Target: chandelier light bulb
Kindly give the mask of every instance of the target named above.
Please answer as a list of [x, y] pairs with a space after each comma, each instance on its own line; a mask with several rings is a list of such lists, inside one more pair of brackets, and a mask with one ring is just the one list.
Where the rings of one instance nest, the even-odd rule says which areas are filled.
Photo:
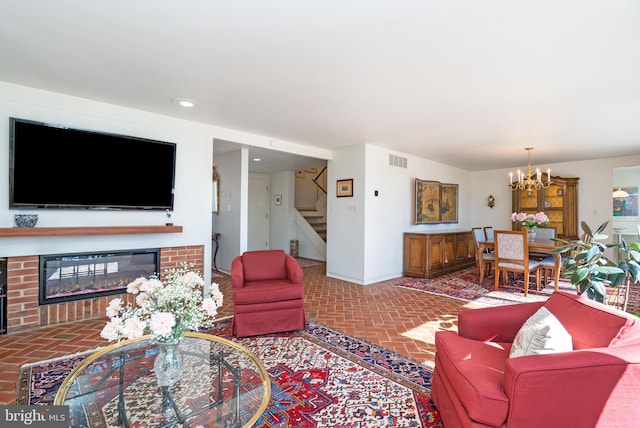
[[509, 172], [509, 185], [513, 191], [520, 190], [526, 190], [530, 193], [534, 190], [547, 189], [551, 184], [550, 168], [547, 169], [547, 178], [545, 182], [542, 178], [542, 173], [540, 169], [536, 167], [535, 176], [532, 171], [531, 160], [531, 153], [532, 147], [524, 148], [528, 153], [528, 160], [527, 171], [525, 174], [520, 170], [517, 171], [517, 180], [513, 182], [513, 173]]

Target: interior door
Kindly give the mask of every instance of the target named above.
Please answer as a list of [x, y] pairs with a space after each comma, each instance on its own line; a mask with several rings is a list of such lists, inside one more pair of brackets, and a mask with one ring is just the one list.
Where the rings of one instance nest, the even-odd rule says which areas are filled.
[[269, 176], [261, 174], [250, 174], [249, 180], [248, 223], [248, 251], [270, 249], [270, 241], [269, 190]]

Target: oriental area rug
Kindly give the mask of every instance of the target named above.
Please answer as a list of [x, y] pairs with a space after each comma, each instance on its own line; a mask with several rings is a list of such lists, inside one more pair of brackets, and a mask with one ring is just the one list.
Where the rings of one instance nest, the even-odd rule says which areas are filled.
[[[442, 427], [438, 413], [430, 399], [431, 369], [415, 361], [309, 320], [304, 331], [233, 339], [253, 352], [262, 361], [270, 375], [272, 387], [269, 406], [254, 426], [261, 427]], [[57, 390], [66, 376], [90, 354], [86, 353], [23, 367], [19, 377], [16, 404], [23, 404], [52, 405]], [[229, 321], [223, 321], [207, 333], [229, 338]]]
[[[535, 285], [535, 277], [530, 278], [528, 296], [524, 297], [524, 282], [521, 276], [517, 280], [510, 279], [508, 284], [500, 284], [498, 290], [494, 290], [495, 276], [486, 277], [483, 281], [479, 282], [477, 268], [473, 267], [449, 274], [430, 279], [420, 278], [404, 278], [395, 285], [402, 287], [490, 306], [502, 305], [546, 300], [554, 291], [554, 281], [550, 280], [545, 287], [541, 282], [541, 290], [537, 291]], [[561, 279], [557, 288], [561, 291], [576, 293], [576, 288], [568, 281]]]

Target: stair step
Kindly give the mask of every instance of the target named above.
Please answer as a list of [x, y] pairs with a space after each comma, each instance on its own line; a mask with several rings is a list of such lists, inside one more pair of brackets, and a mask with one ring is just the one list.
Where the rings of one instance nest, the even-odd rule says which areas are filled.
[[318, 235], [322, 240], [326, 242], [326, 232], [327, 234], [326, 226], [327, 224], [325, 215], [318, 214], [318, 210], [314, 208], [296, 207], [297, 210]]

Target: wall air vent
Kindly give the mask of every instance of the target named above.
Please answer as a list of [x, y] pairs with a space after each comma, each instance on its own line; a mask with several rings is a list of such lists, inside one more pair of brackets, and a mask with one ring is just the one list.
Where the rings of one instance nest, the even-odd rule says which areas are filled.
[[392, 166], [403, 168], [407, 169], [407, 159], [406, 157], [402, 157], [391, 154], [389, 154], [389, 165]]

